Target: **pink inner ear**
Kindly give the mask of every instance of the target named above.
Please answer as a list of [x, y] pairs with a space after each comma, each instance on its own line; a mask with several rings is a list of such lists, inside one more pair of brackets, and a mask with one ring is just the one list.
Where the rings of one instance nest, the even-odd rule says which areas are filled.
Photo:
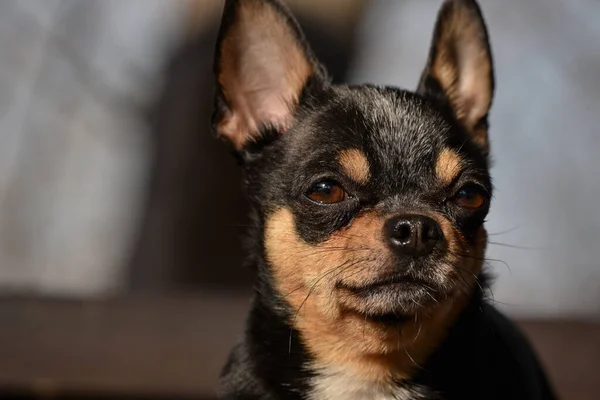
[[283, 131], [291, 124], [295, 107], [300, 93], [308, 78], [314, 72], [314, 68], [292, 28], [279, 12], [266, 2], [241, 2], [237, 18], [222, 45], [220, 83], [229, 107], [229, 112], [223, 118], [218, 127], [219, 134], [229, 139], [238, 149], [257, 137], [260, 128], [266, 126], [275, 127]]
[[463, 120], [466, 126], [471, 129], [487, 114], [491, 105], [492, 91], [490, 76], [492, 72], [486, 53], [482, 50], [480, 45], [475, 42], [466, 42], [460, 49], [460, 53], [459, 60], [462, 60], [458, 74], [459, 80], [457, 93], [461, 99], [461, 103], [460, 107], [464, 113]]
[[236, 111], [232, 112], [222, 120], [218, 127], [219, 134], [229, 139], [236, 148], [240, 149], [250, 140], [255, 139], [259, 133], [261, 127], [269, 126], [277, 129], [282, 132], [288, 128], [291, 122], [291, 114], [290, 109], [282, 99], [276, 100], [270, 98], [259, 104], [248, 102], [245, 96], [235, 96], [231, 101]]

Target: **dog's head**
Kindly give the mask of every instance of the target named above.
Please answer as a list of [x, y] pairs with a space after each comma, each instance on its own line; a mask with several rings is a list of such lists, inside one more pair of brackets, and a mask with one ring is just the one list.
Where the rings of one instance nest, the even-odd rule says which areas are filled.
[[248, 194], [257, 212], [264, 266], [261, 274], [269, 279], [280, 299], [292, 310], [293, 323], [302, 328], [302, 321], [311, 319], [311, 330], [335, 320], [340, 331], [390, 324], [432, 311], [471, 291], [480, 270], [486, 238], [483, 225], [489, 206], [492, 190], [488, 169], [487, 117], [494, 88], [491, 56], [485, 26], [478, 6], [471, 0], [447, 0], [440, 11], [427, 64], [415, 93], [390, 87], [331, 85], [287, 9], [274, 0], [241, 0], [227, 2], [220, 34], [215, 67], [218, 85], [214, 124], [217, 134], [231, 143], [242, 161]]

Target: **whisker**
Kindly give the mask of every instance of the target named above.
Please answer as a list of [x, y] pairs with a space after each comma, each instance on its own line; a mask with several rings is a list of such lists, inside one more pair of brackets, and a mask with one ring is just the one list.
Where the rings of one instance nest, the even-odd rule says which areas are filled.
[[[451, 262], [447, 263], [452, 267], [460, 271], [462, 271], [469, 274], [473, 277], [475, 282], [483, 293], [484, 290], [482, 286], [481, 287], [480, 281], [477, 275], [470, 271], [462, 267]], [[471, 288], [463, 275], [461, 274], [458, 275], [461, 284], [468, 290], [469, 290], [470, 292]], [[465, 294], [464, 291], [463, 294]]]
[[496, 236], [509, 233], [521, 228], [521, 225], [518, 225], [514, 227], [503, 231], [492, 233], [488, 233], [488, 236]]
[[449, 251], [450, 254], [461, 258], [470, 259], [486, 262], [498, 262], [506, 266], [509, 272], [512, 272], [510, 267], [509, 264], [502, 260], [486, 257], [479, 257], [464, 253], [458, 253], [453, 251]]
[[[419, 325], [419, 328], [415, 337], [413, 340], [413, 343], [415, 343], [419, 336], [422, 328], [422, 321]], [[417, 314], [419, 313], [415, 314], [415, 322], [417, 322]]]
[[422, 367], [418, 364], [416, 362], [409, 353], [406, 347], [406, 345], [401, 346], [403, 347], [405, 353], [411, 361], [418, 369], [422, 369]]
[[[425, 291], [426, 294], [437, 304], [439, 304], [439, 302], [429, 291]], [[428, 287], [424, 285], [421, 286], [424, 286], [430, 290], [434, 290], [433, 289]]]
[[506, 247], [524, 250], [541, 250], [541, 248], [537, 247], [529, 246], [525, 246], [515, 245], [503, 243], [498, 242], [488, 241], [489, 244]]

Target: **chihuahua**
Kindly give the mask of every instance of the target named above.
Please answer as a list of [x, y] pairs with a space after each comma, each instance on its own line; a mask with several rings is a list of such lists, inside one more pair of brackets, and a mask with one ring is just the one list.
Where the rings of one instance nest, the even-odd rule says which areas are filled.
[[220, 392], [223, 399], [326, 399], [337, 400], [438, 399], [451, 400], [480, 399], [554, 399], [554, 394], [532, 348], [519, 330], [486, 301], [486, 278], [482, 268], [487, 238], [484, 224], [492, 194], [488, 155], [488, 115], [494, 91], [493, 65], [487, 31], [480, 9], [474, 0], [445, 0], [438, 15], [428, 60], [415, 92], [373, 85], [333, 85], [305, 40], [299, 26], [286, 7], [276, 0], [226, 0], [215, 58], [217, 88], [213, 126], [216, 134], [230, 143], [243, 169], [245, 193], [252, 207], [249, 240], [250, 262], [257, 272], [255, 292], [243, 339], [233, 350], [221, 376]]

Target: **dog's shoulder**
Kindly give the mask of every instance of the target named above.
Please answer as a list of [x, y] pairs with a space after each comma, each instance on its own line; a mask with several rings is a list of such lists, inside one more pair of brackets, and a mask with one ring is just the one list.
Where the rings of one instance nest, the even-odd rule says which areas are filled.
[[240, 341], [234, 348], [230, 354], [227, 362], [221, 374], [219, 389], [219, 398], [225, 399], [248, 400], [255, 400], [262, 399], [266, 400], [273, 399], [264, 388], [258, 377], [254, 374], [252, 362], [248, 351], [248, 347], [244, 341]]
[[444, 344], [430, 359], [426, 368], [429, 372], [426, 377], [427, 383], [445, 393], [447, 399], [496, 399], [551, 400], [555, 397], [535, 352], [525, 336], [514, 323], [490, 304], [483, 300], [476, 300], [453, 328]]
[[491, 305], [484, 303], [482, 307], [483, 316], [480, 328], [481, 345], [477, 346], [480, 352], [479, 366], [486, 363], [486, 377], [490, 381], [490, 388], [503, 388], [515, 398], [549, 400], [555, 398], [537, 355], [529, 340], [513, 322]]

